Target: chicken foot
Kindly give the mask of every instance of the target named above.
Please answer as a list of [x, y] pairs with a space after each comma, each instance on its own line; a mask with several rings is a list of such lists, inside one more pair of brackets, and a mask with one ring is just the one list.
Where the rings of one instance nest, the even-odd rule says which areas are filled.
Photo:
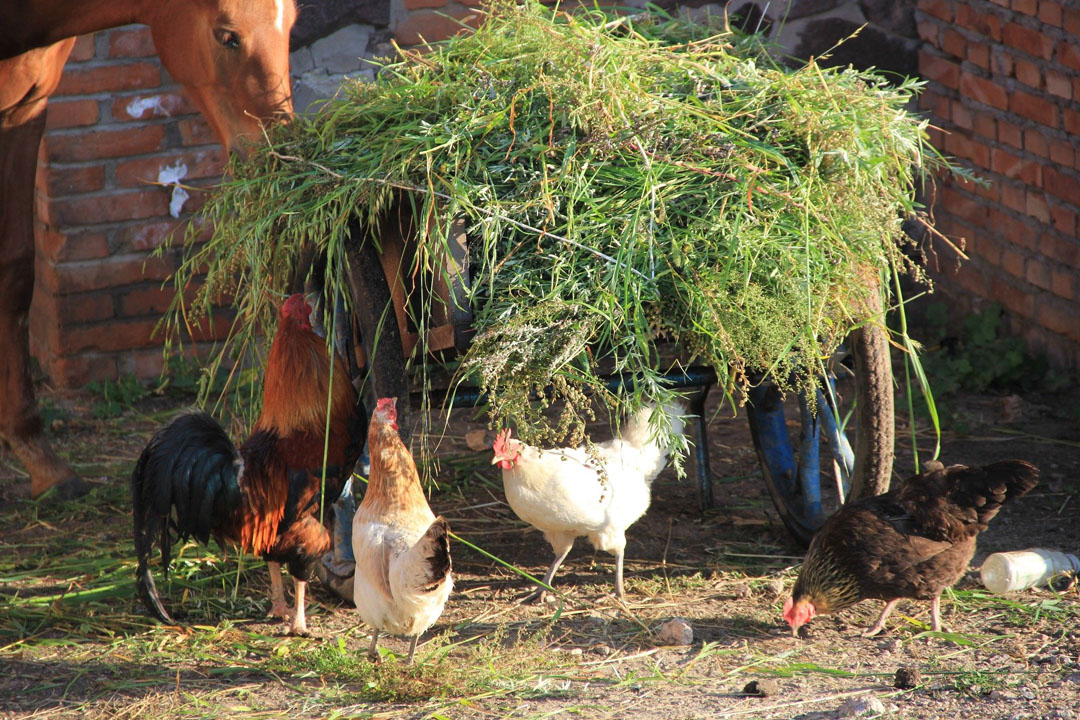
[[286, 620], [290, 619], [293, 615], [294, 611], [285, 598], [283, 582], [281, 571], [281, 564], [276, 562], [268, 561], [267, 565], [269, 570], [271, 587], [270, 596], [272, 603], [268, 616], [276, 617]]
[[[543, 584], [550, 587], [555, 574], [573, 547], [573, 539], [569, 544], [565, 545], [565, 549], [561, 553], [557, 553], [556, 557], [543, 579]], [[551, 592], [545, 587], [541, 586], [535, 589], [532, 593], [522, 598], [521, 603], [531, 603], [544, 600]]]
[[294, 593], [295, 609], [291, 616], [290, 620], [289, 634], [293, 635], [306, 636], [309, 634], [306, 623], [305, 604], [305, 599], [307, 582], [294, 577]]
[[900, 599], [898, 598], [887, 602], [876, 622], [869, 628], [862, 633], [862, 637], [872, 637], [881, 632], [884, 628], [886, 620]]
[[377, 641], [380, 634], [380, 630], [372, 628], [371, 643], [368, 652], [368, 657], [371, 662], [375, 663], [380, 662], [381, 658], [378, 652], [377, 645]]

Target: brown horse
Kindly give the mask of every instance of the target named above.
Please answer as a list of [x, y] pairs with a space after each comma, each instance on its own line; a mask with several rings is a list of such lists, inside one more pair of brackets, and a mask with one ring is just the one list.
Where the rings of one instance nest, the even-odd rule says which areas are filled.
[[44, 434], [29, 374], [28, 315], [33, 291], [35, 247], [33, 229], [33, 205], [38, 149], [44, 128], [48, 97], [56, 88], [76, 36], [132, 23], [149, 24], [159, 57], [170, 74], [187, 89], [225, 147], [238, 151], [244, 139], [260, 137], [260, 123], [292, 112], [288, 69], [289, 34], [296, 15], [295, 0], [3, 0], [0, 4], [0, 443], [10, 448], [29, 472], [33, 498], [56, 485], [59, 496], [72, 497], [86, 493], [86, 484], [54, 452]]

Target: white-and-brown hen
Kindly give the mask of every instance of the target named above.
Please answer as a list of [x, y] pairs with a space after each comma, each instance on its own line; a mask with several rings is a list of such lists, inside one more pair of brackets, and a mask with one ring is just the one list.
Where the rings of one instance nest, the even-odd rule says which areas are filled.
[[[620, 436], [592, 447], [540, 449], [511, 438], [509, 429], [499, 433], [493, 445], [494, 455], [492, 463], [501, 465], [506, 500], [519, 518], [542, 531], [557, 556], [542, 581], [549, 587], [556, 572], [572, 548], [576, 537], [586, 536], [596, 549], [614, 554], [616, 559], [615, 591], [619, 598], [624, 598], [623, 575], [625, 531], [647, 511], [650, 503], [651, 484], [667, 464], [669, 449], [656, 440], [649, 422], [655, 407], [647, 404], [624, 424]], [[684, 426], [682, 405], [675, 403], [663, 408], [673, 436], [681, 434]], [[546, 590], [541, 586], [527, 600], [543, 598]]]
[[449, 528], [446, 519], [433, 515], [423, 492], [414, 459], [399, 437], [397, 423], [396, 398], [379, 399], [370, 423], [368, 437], [370, 471], [367, 489], [353, 519], [352, 545], [356, 563], [353, 599], [362, 620], [373, 629], [369, 655], [377, 659], [377, 642], [380, 632], [411, 637], [408, 664], [412, 663], [418, 639], [441, 615], [452, 588]]
[[901, 598], [931, 600], [931, 629], [940, 631], [940, 594], [961, 577], [974, 553], [977, 536], [997, 514], [1003, 504], [1027, 493], [1037, 483], [1038, 469], [1022, 460], [1006, 460], [979, 467], [927, 463], [922, 473], [909, 478], [888, 493], [847, 503], [828, 519], [812, 540], [794, 588], [784, 607], [783, 616], [795, 632], [817, 614], [829, 613], [871, 598], [887, 602], [876, 623], [862, 634], [869, 637], [881, 631], [889, 614]]

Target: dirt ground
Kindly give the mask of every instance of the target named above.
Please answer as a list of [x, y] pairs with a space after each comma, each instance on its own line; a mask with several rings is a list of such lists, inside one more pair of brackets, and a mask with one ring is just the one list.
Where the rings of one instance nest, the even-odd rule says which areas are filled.
[[[145, 617], [130, 587], [130, 507], [118, 489], [150, 433], [177, 403], [151, 399], [111, 421], [90, 418], [90, 396], [46, 393], [49, 405], [62, 411], [57, 444], [96, 486], [84, 512], [29, 501], [26, 482], [11, 459], [0, 462], [0, 544], [7, 558], [0, 567], [0, 717], [549, 717], [567, 714], [593, 718], [823, 718], [883, 715], [892, 718], [1073, 718], [1080, 710], [1080, 600], [1077, 588], [1025, 590], [1002, 599], [981, 590], [976, 569], [990, 552], [1039, 546], [1080, 552], [1080, 427], [1073, 395], [968, 397], [957, 405], [968, 432], [945, 434], [941, 459], [948, 463], [979, 464], [1015, 456], [1039, 465], [1043, 480], [1029, 495], [1007, 506], [982, 536], [970, 572], [942, 602], [949, 636], [928, 635], [928, 606], [903, 602], [881, 637], [859, 637], [881, 608], [874, 600], [810, 623], [807, 638], [793, 638], [779, 611], [796, 575], [802, 552], [782, 526], [762, 483], [745, 418], [717, 410], [714, 392], [709, 437], [716, 508], [699, 513], [695, 486], [667, 469], [654, 486], [652, 508], [628, 533], [626, 604], [612, 597], [613, 559], [580, 539], [555, 581], [567, 595], [564, 605], [520, 605], [529, 584], [489, 557], [458, 542], [453, 546], [456, 587], [444, 615], [417, 652], [420, 664], [468, 674], [426, 697], [379, 700], [359, 654], [369, 639], [351, 610], [315, 582], [308, 609], [312, 638], [285, 638], [280, 626], [265, 621], [267, 576], [259, 563], [236, 577], [242, 601], [227, 604], [225, 621], [190, 597], [170, 596], [168, 603], [195, 605], [190, 628], [164, 628]], [[460, 411], [441, 450], [440, 486], [430, 501], [462, 538], [539, 577], [553, 556], [540, 534], [519, 522], [503, 501], [500, 484], [485, 455], [467, 448], [464, 431], [479, 428]], [[55, 587], [95, 588], [95, 542], [116, 562], [116, 591], [105, 600], [58, 600], [43, 609], [26, 599]], [[690, 646], [664, 646], [656, 633], [662, 622], [683, 617], [694, 630]], [[343, 665], [288, 664], [288, 658], [314, 657], [327, 647], [340, 649]], [[234, 586], [235, 558], [220, 563], [228, 580], [200, 592], [218, 599]], [[912, 470], [910, 435], [898, 432], [898, 474]], [[917, 669], [921, 676], [913, 690], [893, 687], [898, 668]], [[407, 643], [389, 638], [385, 646], [401, 654]], [[919, 434], [923, 458], [933, 438]], [[765, 695], [744, 691], [754, 681]]]

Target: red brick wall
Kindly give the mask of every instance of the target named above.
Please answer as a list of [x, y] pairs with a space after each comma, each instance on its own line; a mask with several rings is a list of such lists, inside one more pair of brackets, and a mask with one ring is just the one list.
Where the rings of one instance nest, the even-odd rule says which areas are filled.
[[965, 238], [970, 259], [954, 271], [951, 262], [942, 262], [937, 291], [956, 297], [965, 308], [976, 298], [999, 301], [1008, 310], [1014, 332], [1023, 336], [1034, 351], [1046, 353], [1055, 365], [1080, 368], [1080, 227], [1080, 4], [1070, 0], [918, 0], [918, 32], [924, 43], [920, 55], [920, 73], [931, 82], [919, 103], [937, 128], [931, 131], [934, 145], [962, 161], [991, 183], [987, 188], [945, 179], [939, 184], [935, 209], [938, 228], [950, 237]]
[[[151, 378], [161, 369], [161, 339], [151, 335], [172, 294], [160, 288], [174, 261], [149, 260], [150, 252], [199, 205], [199, 193], [193, 191], [179, 219], [170, 216], [171, 189], [152, 184], [161, 168], [182, 163], [188, 167], [183, 182], [198, 185], [220, 177], [225, 156], [201, 115], [159, 64], [147, 27], [129, 26], [79, 38], [58, 90], [49, 103], [47, 131], [42, 144], [37, 182], [37, 277], [31, 316], [32, 349], [54, 384], [69, 387], [128, 373]], [[159, 99], [157, 104], [133, 115], [132, 102]]]

